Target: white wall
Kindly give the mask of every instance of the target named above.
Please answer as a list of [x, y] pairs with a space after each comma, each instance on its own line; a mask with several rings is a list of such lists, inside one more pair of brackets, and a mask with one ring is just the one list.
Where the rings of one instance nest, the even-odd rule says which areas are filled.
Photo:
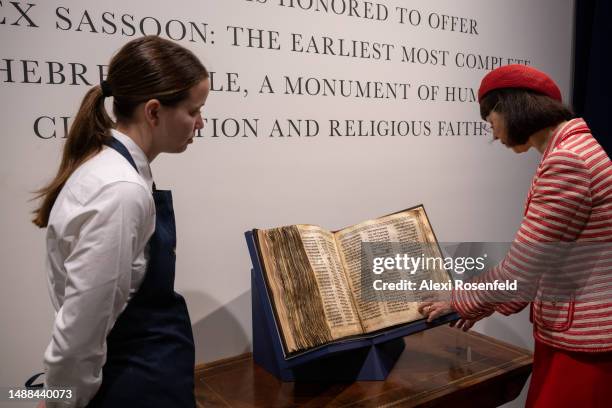
[[[87, 88], [86, 85], [70, 85], [69, 63], [79, 63], [88, 67], [85, 76], [93, 85], [99, 82], [98, 65], [108, 64], [111, 54], [133, 37], [122, 35], [121, 14], [132, 15], [135, 22], [150, 16], [163, 24], [174, 18], [186, 25], [207, 23], [206, 43], [197, 36], [179, 43], [195, 51], [215, 76], [217, 88], [226, 72], [238, 73], [241, 92], [212, 91], [204, 111], [206, 118], [259, 119], [259, 137], [214, 137], [211, 122], [185, 154], [160, 156], [152, 165], [157, 186], [173, 188], [179, 235], [176, 289], [186, 296], [196, 337], [197, 361], [201, 363], [250, 350], [250, 262], [242, 232], [255, 227], [272, 227], [292, 223], [318, 224], [333, 230], [423, 202], [440, 241], [510, 241], [521, 219], [526, 191], [538, 160], [536, 152], [517, 156], [499, 144], [488, 144], [489, 136], [438, 136], [438, 121], [479, 121], [478, 103], [444, 101], [444, 88], [448, 85], [476, 89], [486, 70], [456, 67], [456, 52], [529, 60], [532, 65], [548, 72], [558, 82], [565, 100], [569, 99], [572, 41], [573, 0], [384, 1], [390, 13], [386, 22], [279, 6], [279, 2], [187, 0], [180, 2], [60, 0], [17, 2], [37, 27], [29, 27], [26, 19], [6, 0], [0, 8], [0, 69], [5, 68], [11, 58], [13, 82], [0, 70], [0, 123], [2, 123], [0, 187], [2, 188], [1, 229], [6, 232], [1, 246], [2, 284], [0, 293], [1, 346], [0, 386], [21, 386], [27, 377], [42, 368], [42, 353], [49, 340], [53, 314], [45, 284], [44, 233], [29, 223], [32, 193], [54, 175], [62, 144], [62, 120], [58, 118], [73, 115]], [[284, 95], [283, 76], [410, 83], [406, 100]], [[305, 49], [309, 35], [394, 44], [390, 61], [291, 52], [291, 32], [302, 34]], [[329, 119], [431, 121], [431, 136], [375, 137], [329, 137]], [[478, 331], [531, 348], [531, 332], [526, 316], [493, 318], [479, 324]], [[228, 25], [278, 31], [280, 51], [235, 46]], [[274, 120], [315, 119], [320, 124], [320, 134], [314, 137], [269, 137]], [[426, 23], [430, 12], [474, 19], [478, 35], [433, 29]], [[401, 62], [401, 46], [448, 51], [446, 66]], [[35, 135], [34, 122], [40, 116], [56, 117], [57, 138], [44, 139]], [[396, 6], [419, 10], [423, 21], [417, 26], [399, 24]], [[66, 84], [50, 85], [47, 60], [63, 63]], [[440, 86], [439, 99], [419, 101], [417, 89], [421, 84]], [[103, 34], [102, 12], [114, 13], [118, 33]], [[276, 94], [258, 94], [264, 77], [268, 74]], [[41, 84], [23, 83], [23, 59], [32, 71], [30, 80], [41, 78]], [[39, 134], [47, 138], [53, 130], [49, 119], [42, 119]], [[83, 15], [85, 9], [98, 32], [93, 34]], [[170, 22], [173, 37], [179, 33], [179, 22]], [[148, 31], [153, 27], [154, 19], [144, 19]]]

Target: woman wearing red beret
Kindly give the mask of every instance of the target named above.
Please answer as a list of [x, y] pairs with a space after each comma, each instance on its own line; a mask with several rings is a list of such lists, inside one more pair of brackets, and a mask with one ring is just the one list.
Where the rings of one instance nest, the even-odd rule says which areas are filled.
[[[580, 246], [612, 242], [612, 163], [582, 118], [574, 118], [570, 110], [562, 104], [559, 88], [547, 75], [531, 67], [520, 65], [507, 65], [491, 71], [483, 78], [479, 91], [481, 117], [491, 124], [494, 138], [518, 154], [534, 148], [543, 155], [527, 196], [524, 217], [510, 250], [499, 264], [473, 280], [479, 282], [514, 280], [537, 295], [527, 298], [507, 298], [503, 300], [488, 291], [453, 290], [451, 302], [427, 302], [420, 305], [421, 312], [431, 320], [450, 311], [457, 311], [461, 317], [457, 326], [467, 330], [478, 320], [496, 311], [506, 315], [518, 312], [530, 304], [535, 342], [533, 372], [526, 407], [609, 407], [612, 400], [612, 276], [609, 259], [604, 262], [605, 267], [598, 269], [597, 279], [576, 279], [580, 300], [572, 295], [556, 300], [541, 296], [544, 285], [541, 265], [536, 264], [538, 249], [564, 244]], [[550, 268], [546, 271], [554, 276], [558, 269]]]

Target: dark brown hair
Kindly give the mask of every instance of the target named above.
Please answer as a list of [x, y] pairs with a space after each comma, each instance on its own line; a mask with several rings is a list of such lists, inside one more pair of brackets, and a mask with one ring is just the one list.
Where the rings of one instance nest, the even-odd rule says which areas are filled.
[[571, 109], [554, 99], [527, 89], [511, 88], [504, 88], [490, 91], [480, 100], [480, 111], [481, 117], [484, 121], [493, 110], [502, 115], [505, 121], [508, 138], [508, 146], [513, 146], [525, 144], [531, 135], [543, 129], [557, 125], [562, 122], [571, 119], [574, 115]]
[[[146, 36], [131, 41], [123, 46], [112, 59], [108, 67], [107, 87], [113, 97], [113, 110], [118, 122], [129, 122], [137, 106], [151, 99], [158, 99], [162, 105], [173, 106], [187, 98], [190, 88], [209, 76], [208, 72], [199, 60], [192, 52], [173, 42], [156, 36]], [[41, 206], [34, 211], [33, 223], [41, 228], [47, 226], [50, 212], [57, 197], [71, 174], [82, 164], [101, 150], [111, 137], [109, 130], [115, 126], [104, 107], [104, 96], [100, 85], [96, 85], [86, 93], [70, 129], [64, 146], [62, 159], [56, 176], [48, 185], [36, 192], [35, 199], [42, 198]]]

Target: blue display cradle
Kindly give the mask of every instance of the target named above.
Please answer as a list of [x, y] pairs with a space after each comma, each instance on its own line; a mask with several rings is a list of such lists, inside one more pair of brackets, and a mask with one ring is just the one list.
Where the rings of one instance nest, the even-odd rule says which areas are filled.
[[256, 363], [283, 381], [336, 382], [368, 381], [385, 380], [406, 346], [402, 337], [458, 319], [456, 314], [445, 315], [431, 323], [421, 320], [356, 337], [349, 338], [286, 357], [270, 298], [266, 286], [263, 271], [253, 232], [248, 230], [245, 235], [253, 266], [251, 273], [253, 344], [253, 358]]

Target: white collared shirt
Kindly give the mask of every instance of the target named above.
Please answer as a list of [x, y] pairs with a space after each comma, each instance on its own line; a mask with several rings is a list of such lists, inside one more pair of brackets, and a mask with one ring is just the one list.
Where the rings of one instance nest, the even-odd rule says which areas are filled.
[[126, 159], [113, 149], [108, 147], [82, 165], [70, 176], [56, 200], [50, 214], [47, 231], [47, 253], [48, 287], [56, 315], [51, 339], [44, 356], [46, 376], [45, 386], [74, 387], [76, 399], [72, 404], [47, 403], [47, 407], [60, 406], [84, 406], [93, 398], [102, 381], [102, 368], [106, 360], [106, 338], [130, 298], [136, 293], [144, 277], [147, 264], [146, 244], [155, 230], [155, 204], [151, 193], [152, 177], [147, 157], [132, 139], [113, 129], [112, 135], [125, 145], [137, 165], [138, 173]]

